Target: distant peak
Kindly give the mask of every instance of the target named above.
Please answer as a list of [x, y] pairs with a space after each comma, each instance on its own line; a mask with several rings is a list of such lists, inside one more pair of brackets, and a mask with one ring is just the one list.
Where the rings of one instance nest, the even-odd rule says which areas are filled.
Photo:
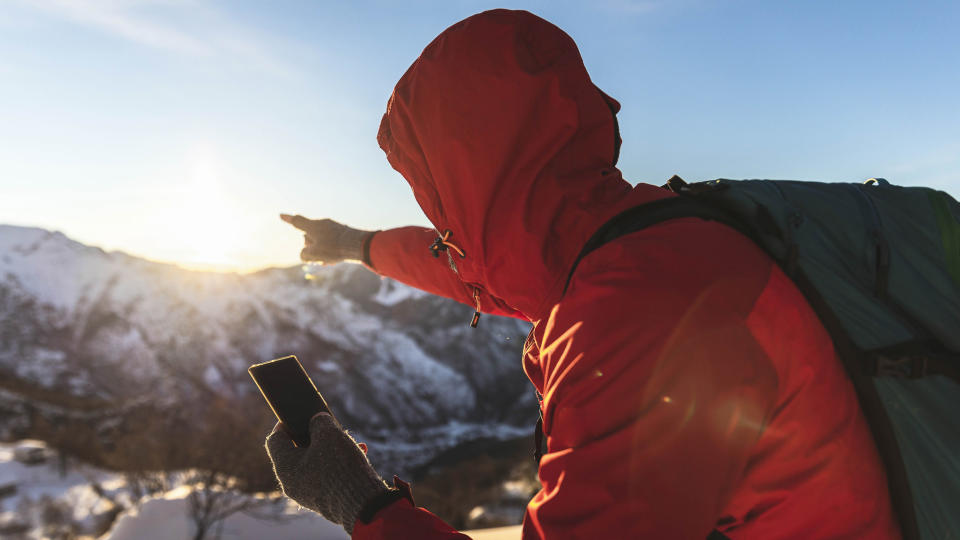
[[89, 247], [72, 239], [59, 231], [53, 231], [37, 227], [0, 224], [0, 251], [5, 251], [16, 248], [23, 249], [37, 249], [42, 244], [49, 242], [76, 249]]

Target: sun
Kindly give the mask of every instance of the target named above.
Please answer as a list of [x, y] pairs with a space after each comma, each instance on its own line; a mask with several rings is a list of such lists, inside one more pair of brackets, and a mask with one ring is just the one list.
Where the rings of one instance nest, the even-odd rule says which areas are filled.
[[174, 262], [186, 268], [200, 270], [230, 271], [239, 269], [240, 262], [238, 253], [242, 246], [241, 224], [245, 221], [225, 186], [216, 160], [210, 152], [202, 152], [195, 157], [188, 183], [177, 188], [177, 196], [170, 202], [177, 207], [171, 212], [165, 240], [171, 247]]

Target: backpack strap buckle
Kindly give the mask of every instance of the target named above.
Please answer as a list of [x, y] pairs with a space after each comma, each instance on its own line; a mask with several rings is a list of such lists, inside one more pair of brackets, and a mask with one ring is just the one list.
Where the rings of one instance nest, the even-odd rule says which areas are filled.
[[923, 356], [903, 356], [893, 357], [882, 355], [877, 355], [874, 360], [874, 368], [871, 375], [878, 376], [886, 376], [904, 379], [914, 379], [924, 377], [929, 374], [929, 368], [927, 358]]
[[662, 187], [671, 191], [674, 193], [679, 194], [686, 188], [690, 185], [677, 175], [673, 175]]
[[712, 193], [722, 191], [730, 187], [728, 184], [719, 180], [706, 182], [688, 183], [677, 175], [674, 175], [661, 187], [679, 195], [694, 195], [694, 196]]

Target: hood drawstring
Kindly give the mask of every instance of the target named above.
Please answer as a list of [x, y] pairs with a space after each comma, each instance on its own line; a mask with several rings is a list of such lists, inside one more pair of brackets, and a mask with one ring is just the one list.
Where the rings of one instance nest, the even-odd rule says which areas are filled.
[[433, 243], [429, 247], [434, 257], [438, 258], [441, 251], [445, 251], [449, 248], [453, 250], [459, 254], [460, 258], [465, 258], [465, 253], [460, 247], [448, 241], [453, 234], [450, 229], [446, 229], [442, 236], [438, 236]]
[[[461, 258], [465, 258], [465, 252], [457, 245], [449, 241], [453, 233], [450, 229], [446, 229], [440, 237], [439, 235], [429, 247], [434, 257], [439, 259], [440, 253], [451, 249], [457, 253]], [[475, 303], [476, 309], [470, 324], [471, 328], [476, 328], [478, 324], [481, 315], [480, 296], [480, 289], [477, 287], [472, 287], [473, 297]]]
[[479, 288], [475, 287], [473, 289], [473, 296], [476, 306], [476, 310], [470, 324], [471, 328], [476, 328], [481, 315], [480, 306], [480, 292]]

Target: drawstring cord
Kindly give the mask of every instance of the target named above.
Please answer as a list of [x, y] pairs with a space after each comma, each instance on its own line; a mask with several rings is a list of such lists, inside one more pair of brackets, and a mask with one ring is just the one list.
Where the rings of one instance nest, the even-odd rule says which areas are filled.
[[442, 236], [438, 236], [434, 242], [429, 247], [434, 257], [438, 258], [441, 251], [446, 251], [448, 248], [453, 250], [459, 254], [460, 258], [465, 258], [465, 253], [461, 248], [449, 241], [449, 239], [452, 235], [452, 231], [450, 229], [446, 229]]
[[[450, 229], [446, 229], [441, 236], [438, 236], [429, 248], [435, 258], [439, 258], [441, 252], [451, 249], [457, 253], [461, 258], [465, 258], [465, 252], [457, 245], [449, 241], [453, 233]], [[478, 324], [481, 315], [480, 294], [480, 289], [477, 287], [473, 287], [473, 298], [475, 303], [476, 309], [470, 324], [471, 328], [476, 328]]]

